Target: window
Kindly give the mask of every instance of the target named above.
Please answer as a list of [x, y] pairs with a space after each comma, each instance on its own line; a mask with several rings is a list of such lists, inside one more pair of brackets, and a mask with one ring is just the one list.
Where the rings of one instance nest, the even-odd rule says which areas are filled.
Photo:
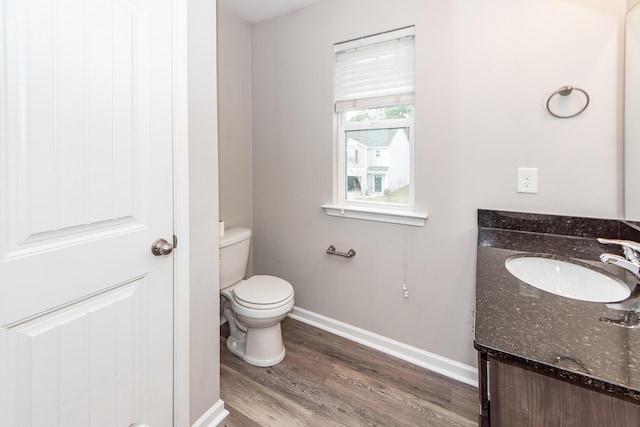
[[345, 207], [354, 207], [362, 211], [381, 209], [402, 211], [404, 215], [414, 207], [413, 154], [415, 80], [414, 61], [414, 26], [397, 30], [336, 44], [334, 48], [336, 56], [335, 79], [335, 102], [338, 166], [335, 178], [337, 193], [334, 197], [334, 205], [338, 205], [343, 214]]
[[356, 155], [357, 151], [353, 150], [348, 152], [348, 164], [351, 165], [356, 163]]
[[[342, 171], [347, 178], [347, 189], [341, 202], [349, 202], [398, 207], [406, 207], [411, 206], [410, 182], [411, 178], [411, 143], [410, 145], [413, 110], [412, 105], [354, 112], [349, 112], [343, 115], [344, 123], [340, 125], [340, 135], [344, 140], [347, 161]], [[358, 177], [362, 187], [359, 192], [350, 191], [348, 178], [352, 176]], [[356, 146], [366, 154], [361, 162], [354, 162]], [[360, 120], [363, 113], [378, 119]]]
[[359, 177], [353, 176], [348, 176], [348, 191], [360, 191], [361, 189]]

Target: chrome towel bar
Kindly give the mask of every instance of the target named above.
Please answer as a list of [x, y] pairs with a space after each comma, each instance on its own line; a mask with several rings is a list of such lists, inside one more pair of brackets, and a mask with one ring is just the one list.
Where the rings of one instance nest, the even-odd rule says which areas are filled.
[[326, 251], [326, 253], [332, 255], [336, 255], [348, 258], [355, 257], [356, 253], [353, 249], [349, 249], [349, 251], [345, 253], [336, 251], [335, 247], [332, 244]]

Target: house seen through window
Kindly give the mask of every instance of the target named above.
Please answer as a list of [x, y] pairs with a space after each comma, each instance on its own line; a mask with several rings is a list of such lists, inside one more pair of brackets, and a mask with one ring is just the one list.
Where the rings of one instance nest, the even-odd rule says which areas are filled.
[[414, 31], [413, 26], [335, 45], [336, 59], [336, 103], [339, 169], [336, 177], [340, 190], [339, 199], [344, 202], [405, 206], [413, 206], [413, 169], [414, 83]]
[[[410, 141], [413, 112], [412, 106], [384, 108], [369, 112], [374, 115], [378, 114], [384, 116], [375, 120], [362, 114], [362, 111], [345, 113], [346, 123], [343, 127], [344, 131], [345, 147], [348, 153], [359, 153], [353, 156], [348, 154], [344, 172], [347, 178], [347, 190], [345, 194], [346, 201], [362, 201], [408, 205], [410, 200], [410, 185], [411, 153]], [[358, 182], [357, 188], [349, 183]]]

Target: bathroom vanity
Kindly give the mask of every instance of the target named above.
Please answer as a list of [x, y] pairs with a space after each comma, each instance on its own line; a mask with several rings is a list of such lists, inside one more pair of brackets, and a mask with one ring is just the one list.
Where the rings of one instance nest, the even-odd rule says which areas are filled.
[[[640, 309], [640, 289], [635, 288], [636, 278], [620, 267], [603, 263], [599, 257], [604, 252], [622, 255], [621, 247], [599, 244], [596, 238], [600, 237], [640, 241], [640, 231], [632, 224], [621, 221], [497, 211], [479, 210], [476, 279], [475, 346], [479, 355], [480, 426], [639, 426], [640, 422], [640, 328], [637, 324], [637, 313]], [[604, 270], [625, 282], [632, 292], [628, 299], [618, 304], [581, 301], [544, 291], [519, 280], [506, 269], [505, 260], [524, 252], [577, 260]]]

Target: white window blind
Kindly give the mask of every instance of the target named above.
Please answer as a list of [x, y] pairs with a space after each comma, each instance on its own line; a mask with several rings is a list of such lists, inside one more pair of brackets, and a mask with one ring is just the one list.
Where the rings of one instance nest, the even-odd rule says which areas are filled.
[[334, 45], [336, 56], [335, 85], [335, 109], [338, 113], [346, 111], [397, 105], [410, 104], [414, 103], [415, 81], [414, 27], [405, 28], [345, 42]]

